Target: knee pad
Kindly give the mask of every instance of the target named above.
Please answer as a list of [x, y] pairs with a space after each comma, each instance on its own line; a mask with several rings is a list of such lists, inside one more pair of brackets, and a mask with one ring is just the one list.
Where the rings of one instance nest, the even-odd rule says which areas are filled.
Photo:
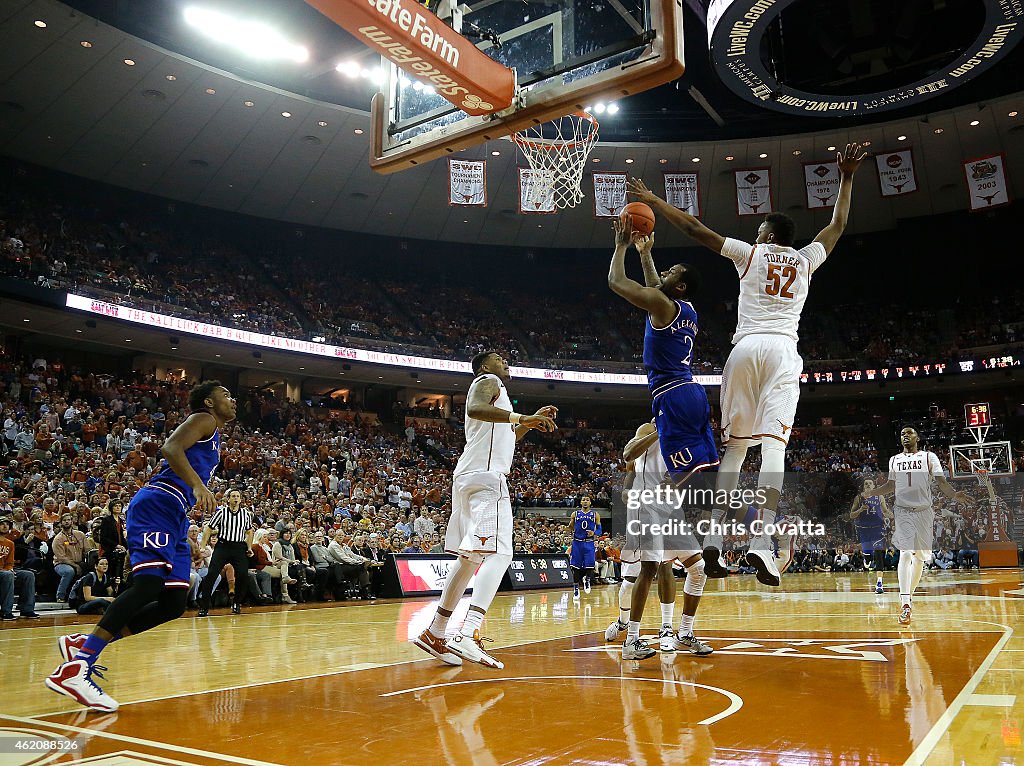
[[764, 438], [761, 445], [761, 465], [758, 482], [758, 487], [771, 487], [781, 492], [783, 483], [784, 464], [786, 445], [780, 441], [770, 438]]
[[686, 568], [687, 574], [683, 589], [684, 594], [701, 597], [707, 578], [704, 569], [704, 563], [703, 559], [698, 559], [696, 563]]

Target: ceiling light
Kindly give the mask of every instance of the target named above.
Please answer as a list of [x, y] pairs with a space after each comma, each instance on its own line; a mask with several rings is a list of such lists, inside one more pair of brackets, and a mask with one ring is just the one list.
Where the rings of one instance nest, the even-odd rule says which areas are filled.
[[800, 156], [802, 153], [802, 151], [798, 149], [797, 150], [793, 150], [792, 155], [795, 156]]
[[601, 162], [600, 158], [593, 158], [592, 161], [594, 163], [599, 163]]
[[735, 157], [732, 155], [727, 155], [725, 158], [726, 161], [731, 161], [735, 160]]
[[309, 51], [303, 46], [295, 44], [286, 39], [279, 31], [266, 24], [242, 18], [235, 18], [230, 15], [212, 9], [189, 6], [184, 11], [185, 21], [204, 35], [221, 44], [231, 47], [252, 58], [267, 59], [285, 59], [299, 64], [309, 59]]
[[908, 138], [907, 137], [906, 135], [901, 135], [897, 137], [898, 142], [899, 141], [904, 141]]
[[760, 155], [759, 153], [759, 158], [764, 159], [768, 157], [767, 153], [761, 153]]
[[1008, 114], [1009, 117], [1013, 118], [1018, 116], [1018, 113], [1015, 109], [1014, 111], [1010, 111]]
[[828, 146], [827, 149], [827, 151], [836, 151], [836, 146]]
[[301, 367], [301, 365], [298, 369], [301, 371], [305, 370], [305, 367]]
[[124, 342], [128, 343], [132, 342], [132, 339], [128, 338], [126, 338]]
[[328, 122], [323, 120], [321, 120], [317, 123], [319, 127], [323, 128], [328, 127]]
[[413, 84], [413, 90], [418, 92], [423, 90], [423, 85], [420, 81], [415, 81]]
[[83, 48], [89, 48], [93, 47], [93, 45], [90, 41], [84, 40], [80, 42], [80, 44]]
[[976, 126], [978, 126], [980, 124], [980, 120], [973, 120], [969, 123], [971, 127]]
[[243, 102], [243, 105], [248, 108], [254, 107], [255, 103], [251, 100], [247, 100]]
[[631, 158], [627, 158], [625, 161], [626, 164], [631, 164], [635, 161]]
[[172, 74], [165, 75], [165, 79], [169, 81], [176, 81], [176, 76]]
[[593, 111], [598, 114], [603, 114], [606, 110], [607, 106], [603, 103], [599, 102], [600, 103], [595, 104]]
[[937, 135], [944, 133], [944, 129], [940, 127], [941, 128], [935, 128], [933, 132]]
[[608, 104], [607, 110], [608, 114], [617, 114], [620, 108], [616, 103]]
[[351, 61], [346, 61], [337, 64], [336, 71], [347, 76], [348, 77], [353, 79], [359, 76], [361, 68], [357, 62]]
[[257, 363], [261, 365], [264, 364], [263, 360], [258, 360], [258, 362]]
[[217, 353], [219, 354], [215, 354], [215, 357], [220, 358], [221, 356], [221, 354]]
[[75, 330], [77, 334], [78, 333], [83, 333], [83, 330], [79, 328]]
[[171, 350], [175, 350], [174, 351], [178, 350], [178, 347], [176, 346], [171, 346]]
[[285, 118], [289, 118], [293, 115], [290, 112], [286, 111], [281, 111], [281, 116]]
[[494, 150], [496, 151], [492, 151], [491, 154], [493, 156], [500, 156], [500, 151]]
[[661, 159], [659, 159], [659, 163], [662, 164], [667, 164], [668, 162], [668, 160], [663, 158]]
[[39, 28], [45, 28], [47, 27], [47, 23], [45, 21], [41, 20], [34, 20], [34, 25]]
[[432, 86], [426, 85], [422, 89], [425, 94], [432, 95], [436, 93], [436, 89]]
[[364, 132], [364, 130], [360, 128], [356, 128], [353, 132], [357, 135], [362, 135]]
[[31, 321], [29, 318], [24, 318], [22, 321], [27, 323]]
[[863, 142], [862, 146], [867, 147], [871, 146], [872, 142], [869, 140]]
[[205, 93], [209, 95], [215, 95], [217, 90], [211, 87], [205, 89]]
[[698, 157], [693, 157], [692, 159], [691, 157], [691, 162], [696, 163], [698, 163], [702, 160]]
[[123, 60], [123, 63], [129, 66], [135, 66], [136, 62], [132, 59], [127, 59], [127, 58]]

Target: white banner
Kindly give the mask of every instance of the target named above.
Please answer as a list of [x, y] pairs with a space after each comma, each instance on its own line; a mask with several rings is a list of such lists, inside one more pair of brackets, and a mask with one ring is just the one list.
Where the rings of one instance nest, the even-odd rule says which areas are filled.
[[519, 167], [519, 180], [520, 198], [519, 209], [520, 213], [556, 213], [554, 198], [553, 175], [550, 171], [538, 171], [528, 168]]
[[809, 209], [827, 208], [835, 205], [840, 183], [840, 177], [837, 163], [833, 161], [820, 163], [804, 163], [804, 170], [807, 204]]
[[753, 169], [738, 170], [734, 172], [736, 188], [737, 214], [741, 216], [754, 215], [763, 215], [772, 211], [772, 201], [770, 185], [770, 168], [755, 168]]
[[685, 211], [695, 217], [700, 218], [698, 177], [698, 173], [687, 173], [665, 172], [664, 176], [665, 198], [668, 204]]
[[912, 151], [909, 149], [900, 151], [880, 154], [875, 156], [881, 193], [883, 197], [895, 196], [912, 193], [918, 189]]
[[598, 218], [612, 218], [618, 216], [627, 202], [626, 195], [626, 172], [595, 173], [593, 175], [594, 195], [594, 216]]
[[964, 162], [964, 170], [968, 188], [970, 193], [970, 210], [986, 209], [1005, 205], [1010, 202], [1008, 187], [1005, 172], [1004, 156], [1001, 154], [991, 156]]
[[486, 206], [486, 161], [474, 161], [458, 160], [449, 158], [449, 205], [458, 206]]

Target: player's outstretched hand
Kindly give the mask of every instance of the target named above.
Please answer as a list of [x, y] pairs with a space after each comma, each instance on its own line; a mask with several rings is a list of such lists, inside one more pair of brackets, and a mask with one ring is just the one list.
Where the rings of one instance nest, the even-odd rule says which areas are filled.
[[971, 496], [966, 493], [962, 491], [958, 491], [953, 495], [952, 499], [957, 502], [972, 506], [975, 505], [975, 501]]
[[212, 492], [207, 487], [203, 486], [193, 490], [196, 500], [194, 508], [201, 511], [205, 515], [214, 512], [216, 508], [216, 501]]
[[868, 155], [867, 151], [862, 151], [862, 147], [856, 143], [846, 145], [845, 152], [837, 153], [837, 163], [841, 175], [845, 177], [852, 177], [862, 162]]
[[542, 416], [547, 417], [553, 420], [557, 418], [558, 411], [557, 407], [549, 404], [538, 409], [534, 414], [538, 416]]
[[649, 256], [653, 250], [654, 242], [654, 232], [652, 231], [649, 235], [643, 236], [636, 239], [634, 243], [639, 253], [644, 256]]
[[639, 201], [652, 206], [663, 200], [646, 187], [645, 183], [641, 179], [633, 178], [628, 181], [627, 194], [634, 197]]
[[521, 417], [519, 424], [527, 427], [531, 429], [538, 430], [544, 432], [553, 432], [557, 427], [552, 418], [541, 415], [530, 415]]

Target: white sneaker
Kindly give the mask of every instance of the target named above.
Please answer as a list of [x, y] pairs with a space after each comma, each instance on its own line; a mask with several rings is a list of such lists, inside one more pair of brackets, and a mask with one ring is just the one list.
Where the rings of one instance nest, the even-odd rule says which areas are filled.
[[74, 659], [78, 651], [84, 644], [89, 634], [75, 633], [57, 637], [58, 650], [62, 658], [62, 661], [66, 663]]
[[649, 646], [645, 640], [638, 637], [631, 641], [628, 640], [623, 644], [622, 655], [623, 660], [640, 660], [647, 659], [653, 656], [657, 653], [654, 649]]
[[478, 630], [474, 630], [473, 636], [469, 636], [459, 633], [447, 642], [449, 650], [463, 659], [495, 669], [503, 669], [503, 663], [488, 654], [482, 647], [482, 641], [491, 641], [491, 639], [481, 637]]
[[670, 626], [667, 627], [663, 626], [659, 632], [659, 647], [662, 652], [675, 652], [679, 647], [674, 629]]
[[409, 642], [438, 659], [450, 665], [459, 666], [463, 664], [462, 658], [455, 654], [449, 649], [446, 639], [437, 637], [427, 629], [418, 636]]
[[687, 651], [698, 656], [705, 656], [713, 653], [713, 648], [701, 641], [691, 634], [686, 636], [682, 636], [676, 635], [675, 637], [678, 650], [683, 651]]
[[45, 685], [52, 690], [69, 697], [90, 708], [103, 712], [114, 712], [119, 708], [119, 703], [103, 691], [92, 679], [93, 675], [101, 678], [104, 667], [90, 664], [84, 660], [72, 660], [61, 665], [44, 680]]
[[584, 593], [589, 594], [591, 593], [591, 583], [589, 577], [583, 577], [583, 587]]
[[747, 564], [755, 569], [758, 582], [773, 587], [780, 586], [781, 576], [776, 563], [774, 555], [770, 549], [752, 549], [747, 552], [745, 559]]
[[620, 623], [616, 620], [605, 630], [605, 641], [610, 642], [617, 641], [623, 632], [627, 630], [627, 626]]

